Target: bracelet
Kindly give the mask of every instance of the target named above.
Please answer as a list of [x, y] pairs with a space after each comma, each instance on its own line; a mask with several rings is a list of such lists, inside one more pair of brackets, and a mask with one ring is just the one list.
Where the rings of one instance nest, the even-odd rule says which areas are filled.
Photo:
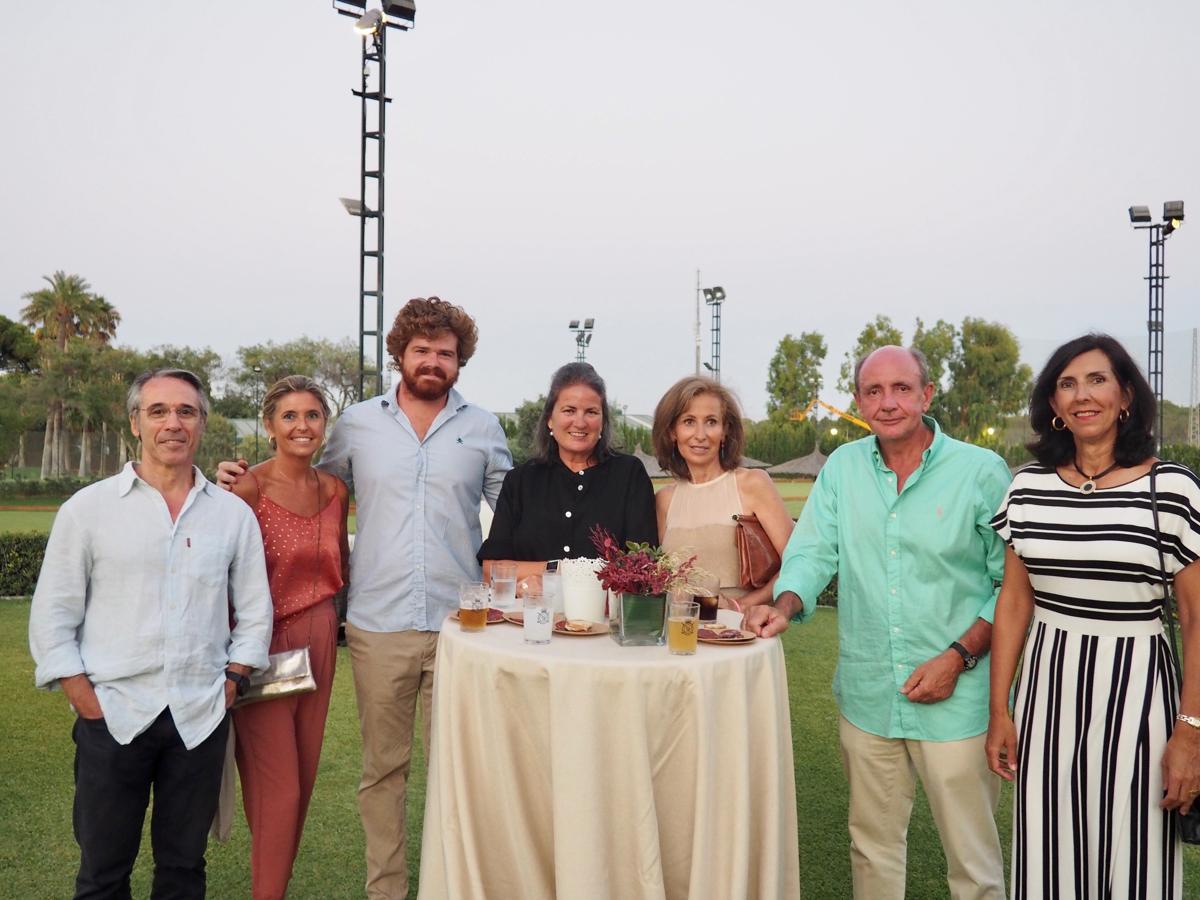
[[1194, 729], [1200, 730], [1200, 718], [1181, 713], [1177, 713], [1176, 720], [1185, 724]]

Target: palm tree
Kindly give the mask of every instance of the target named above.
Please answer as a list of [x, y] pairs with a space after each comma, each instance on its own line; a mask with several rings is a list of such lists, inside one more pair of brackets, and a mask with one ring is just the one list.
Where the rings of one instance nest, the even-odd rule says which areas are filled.
[[[120, 319], [120, 313], [102, 297], [92, 292], [90, 284], [81, 276], [68, 274], [60, 270], [42, 278], [50, 286], [24, 295], [28, 303], [21, 311], [22, 320], [35, 329], [35, 333], [43, 348], [44, 369], [48, 371], [65, 356], [69, 340], [73, 338], [81, 339], [94, 346], [105, 346], [115, 335]], [[64, 426], [65, 398], [56, 392], [48, 402], [46, 436], [43, 452], [41, 478], [54, 477], [64, 474], [67, 468], [66, 430]], [[91, 421], [84, 421], [85, 434], [91, 430]]]

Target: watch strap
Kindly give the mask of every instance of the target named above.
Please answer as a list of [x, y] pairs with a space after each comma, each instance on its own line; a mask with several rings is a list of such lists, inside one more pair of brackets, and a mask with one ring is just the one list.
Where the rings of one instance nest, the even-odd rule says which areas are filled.
[[963, 645], [958, 640], [951, 643], [950, 648], [956, 651], [962, 658], [966, 669], [973, 669], [978, 662], [978, 658], [973, 654]]

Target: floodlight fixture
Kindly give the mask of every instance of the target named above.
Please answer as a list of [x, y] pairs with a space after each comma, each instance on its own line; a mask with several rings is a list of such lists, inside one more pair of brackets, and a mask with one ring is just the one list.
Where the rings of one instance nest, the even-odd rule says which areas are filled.
[[371, 9], [364, 14], [358, 19], [353, 27], [355, 32], [362, 36], [375, 35], [385, 25], [383, 13], [378, 9]]
[[406, 30], [412, 27], [415, 21], [415, 0], [383, 0], [382, 6], [386, 21], [389, 26]]
[[340, 197], [339, 199], [344, 208], [349, 215], [358, 217], [363, 215], [364, 208], [362, 202], [357, 199], [344, 197]]
[[1148, 288], [1148, 308], [1147, 329], [1148, 335], [1147, 368], [1148, 382], [1157, 402], [1158, 418], [1155, 439], [1157, 446], [1161, 448], [1164, 423], [1163, 419], [1164, 397], [1163, 391], [1164, 355], [1163, 341], [1165, 301], [1165, 248], [1166, 240], [1182, 225], [1184, 218], [1184, 202], [1178, 200], [1163, 202], [1162, 223], [1152, 223], [1148, 206], [1131, 206], [1129, 210], [1130, 220], [1136, 230], [1146, 230], [1148, 235], [1149, 262], [1146, 280]]
[[595, 318], [585, 318], [583, 325], [584, 330], [590, 330], [594, 328]]
[[580, 326], [580, 319], [571, 319], [568, 326], [569, 330], [577, 330]]
[[721, 303], [727, 298], [723, 287], [717, 286], [710, 289], [704, 289], [705, 300], [706, 304], [712, 305]]
[[576, 345], [576, 362], [584, 362], [586, 358], [586, 349], [589, 347], [594, 334], [593, 330], [595, 321], [591, 316], [582, 320], [582, 327], [580, 319], [571, 319], [568, 328], [573, 333]]

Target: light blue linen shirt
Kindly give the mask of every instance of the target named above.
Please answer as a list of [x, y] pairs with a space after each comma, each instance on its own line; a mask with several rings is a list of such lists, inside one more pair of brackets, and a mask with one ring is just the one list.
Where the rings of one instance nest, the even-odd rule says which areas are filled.
[[822, 468], [787, 547], [774, 595], [791, 590], [804, 600], [803, 621], [814, 613], [816, 599], [836, 572], [838, 579], [839, 654], [833, 689], [842, 714], [859, 729], [885, 737], [940, 741], [964, 739], [985, 731], [988, 720], [989, 664], [985, 656], [974, 670], [962, 672], [952, 696], [935, 704], [911, 703], [898, 691], [916, 667], [950, 648], [980, 617], [991, 622], [1004, 564], [1004, 545], [989, 524], [1012, 478], [1004, 461], [993, 452], [946, 437], [931, 417], [924, 417], [935, 435], [921, 462], [897, 494], [895, 474], [885, 464], [873, 435], [837, 448]]
[[251, 510], [242, 500], [208, 482], [198, 468], [194, 468], [194, 483], [175, 522], [161, 493], [139, 477], [131, 462], [119, 473], [82, 489], [61, 506], [54, 521], [32, 603], [29, 630], [37, 687], [56, 687], [59, 679], [85, 673], [93, 684], [109, 732], [119, 744], [128, 744], [169, 707], [180, 737], [190, 750], [206, 739], [225, 717], [225, 667], [233, 661], [256, 669], [266, 668], [273, 615], [260, 528]]
[[356, 507], [356, 534], [352, 553], [347, 618], [356, 627], [370, 632], [439, 631], [444, 617], [457, 608], [459, 583], [481, 579], [480, 565], [474, 557], [482, 541], [479, 513], [482, 496], [494, 508], [505, 474], [513, 466], [505, 435], [496, 416], [467, 402], [454, 388], [422, 441], [399, 406], [394, 386], [387, 394], [348, 407], [334, 425], [320, 467], [340, 477], [354, 492]]

